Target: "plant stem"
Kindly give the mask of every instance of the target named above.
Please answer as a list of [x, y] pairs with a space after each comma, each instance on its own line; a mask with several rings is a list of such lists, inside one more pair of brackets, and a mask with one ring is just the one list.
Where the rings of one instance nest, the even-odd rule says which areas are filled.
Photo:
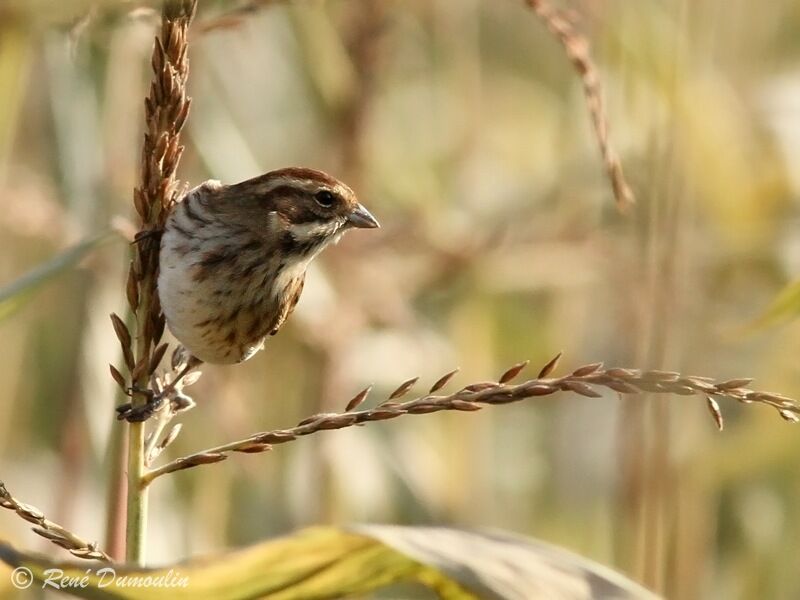
[[129, 429], [128, 460], [128, 487], [126, 537], [126, 562], [133, 564], [143, 565], [145, 560], [145, 548], [148, 496], [146, 487], [141, 484], [145, 469], [144, 462], [144, 423], [131, 423]]
[[[145, 422], [129, 423], [128, 440], [128, 473], [126, 539], [126, 561], [132, 564], [143, 565], [145, 561], [145, 550], [148, 498], [148, 491], [143, 482], [145, 471]], [[151, 297], [155, 291], [153, 283], [154, 273], [148, 273], [140, 285], [142, 294], [136, 313], [136, 340], [137, 364], [149, 360], [152, 343], [145, 326], [150, 316]], [[142, 370], [133, 383], [134, 389], [145, 390], [148, 384], [147, 370]], [[132, 394], [133, 407], [144, 406], [147, 402], [147, 396], [143, 393]]]
[[[145, 487], [157, 478], [170, 473], [226, 460], [230, 452], [253, 454], [269, 451], [275, 445], [293, 441], [301, 437], [324, 431], [345, 428], [407, 415], [432, 413], [446, 410], [475, 411], [485, 406], [505, 404], [535, 397], [546, 396], [561, 392], [571, 392], [591, 398], [603, 397], [594, 387], [626, 395], [648, 392], [654, 394], [670, 394], [702, 397], [714, 407], [712, 413], [717, 427], [722, 427], [722, 416], [709, 398], [725, 398], [748, 404], [761, 404], [776, 410], [783, 419], [790, 422], [800, 422], [800, 401], [774, 393], [749, 390], [748, 386], [752, 380], [744, 378], [719, 382], [707, 377], [685, 376], [675, 372], [615, 368], [603, 370], [601, 362], [586, 365], [565, 376], [554, 378], [548, 377], [559, 359], [560, 353], [542, 368], [537, 378], [515, 385], [508, 383], [518, 375], [527, 362], [517, 364], [506, 371], [497, 382], [482, 382], [469, 385], [452, 394], [433, 395], [455, 372], [449, 373], [438, 381], [427, 395], [404, 402], [394, 401], [409, 391], [417, 379], [406, 381], [385, 401], [371, 409], [356, 411], [352, 408], [342, 413], [323, 413], [311, 416], [291, 428], [255, 433], [245, 438], [213, 447], [179, 458], [145, 473], [142, 482]], [[368, 388], [353, 399], [364, 402]]]
[[[156, 295], [159, 242], [151, 234], [162, 230], [167, 216], [180, 197], [175, 174], [183, 150], [178, 137], [188, 115], [190, 102], [186, 94], [186, 83], [188, 76], [188, 28], [196, 9], [197, 0], [167, 0], [163, 3], [161, 32], [154, 45], [152, 59], [153, 77], [145, 106], [145, 132], [143, 145], [141, 183], [134, 193], [134, 206], [141, 220], [141, 236], [137, 238], [127, 288], [129, 302], [136, 315], [135, 360], [131, 353], [131, 336], [117, 316], [112, 318], [123, 348], [133, 390], [131, 401], [135, 409], [147, 404], [150, 375], [157, 365], [152, 364], [154, 346], [159, 344], [166, 323]], [[126, 554], [127, 562], [141, 566], [144, 562], [148, 497], [144, 476], [146, 472], [145, 423], [131, 423], [128, 428]]]
[[127, 488], [126, 479], [126, 468], [127, 458], [125, 453], [127, 446], [124, 427], [113, 427], [109, 444], [109, 462], [110, 468], [106, 501], [107, 509], [105, 541], [105, 548], [114, 561], [123, 562], [125, 554], [125, 518]]

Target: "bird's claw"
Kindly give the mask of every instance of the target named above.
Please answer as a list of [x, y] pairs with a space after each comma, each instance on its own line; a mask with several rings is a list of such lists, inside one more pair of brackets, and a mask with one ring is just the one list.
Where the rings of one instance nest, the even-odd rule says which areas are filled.
[[135, 406], [131, 403], [127, 403], [120, 406], [116, 407], [117, 416], [117, 420], [124, 420], [132, 423], [137, 422], [144, 422], [154, 415], [164, 404], [165, 396], [161, 394], [156, 394], [149, 390], [141, 392], [148, 396], [147, 402], [143, 405]]

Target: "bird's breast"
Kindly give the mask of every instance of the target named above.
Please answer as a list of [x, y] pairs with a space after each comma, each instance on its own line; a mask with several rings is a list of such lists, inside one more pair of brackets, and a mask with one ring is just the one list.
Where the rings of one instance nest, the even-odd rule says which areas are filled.
[[179, 205], [168, 220], [162, 240], [160, 256], [159, 295], [168, 326], [172, 333], [192, 354], [209, 363], [228, 364], [244, 361], [261, 348], [264, 338], [281, 312], [279, 290], [291, 284], [292, 280], [303, 273], [305, 267], [295, 263], [281, 263], [280, 257], [260, 240], [244, 231], [233, 229], [233, 233], [200, 205]]

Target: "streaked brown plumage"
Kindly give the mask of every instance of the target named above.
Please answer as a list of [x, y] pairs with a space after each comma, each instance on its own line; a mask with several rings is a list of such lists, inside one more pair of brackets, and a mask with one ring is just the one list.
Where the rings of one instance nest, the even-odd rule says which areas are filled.
[[227, 364], [245, 361], [262, 347], [266, 337], [277, 332], [294, 309], [302, 292], [307, 264], [329, 243], [337, 241], [346, 230], [353, 227], [372, 228], [380, 225], [358, 201], [350, 188], [323, 172], [305, 168], [285, 168], [228, 187], [211, 180], [190, 191], [177, 206], [168, 220], [162, 237], [160, 253], [159, 296], [170, 330], [193, 355], [205, 362]]

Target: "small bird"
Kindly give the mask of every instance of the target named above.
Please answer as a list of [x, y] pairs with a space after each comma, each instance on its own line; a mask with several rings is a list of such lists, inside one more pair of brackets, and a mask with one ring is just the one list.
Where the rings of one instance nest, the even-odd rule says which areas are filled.
[[158, 295], [169, 329], [195, 358], [208, 363], [229, 364], [244, 362], [262, 348], [266, 337], [276, 334], [296, 306], [302, 292], [307, 266], [327, 245], [337, 242], [349, 228], [379, 228], [379, 223], [358, 200], [350, 188], [326, 173], [308, 168], [293, 167], [276, 170], [234, 185], [224, 185], [216, 181], [208, 181], [188, 192], [169, 217], [161, 238]]
[[200, 363], [233, 364], [247, 360], [262, 348], [266, 338], [277, 333], [296, 306], [302, 292], [307, 265], [328, 245], [337, 242], [349, 228], [379, 228], [379, 222], [358, 201], [354, 192], [346, 185], [326, 173], [308, 168], [292, 167], [273, 171], [234, 185], [224, 185], [212, 179], [189, 191], [175, 206], [160, 234], [158, 295], [169, 329], [189, 353], [181, 369], [160, 392], [145, 392], [149, 397], [146, 405], [134, 406], [130, 402], [117, 408], [118, 418], [133, 422], [146, 420], [157, 411], [183, 378]]

